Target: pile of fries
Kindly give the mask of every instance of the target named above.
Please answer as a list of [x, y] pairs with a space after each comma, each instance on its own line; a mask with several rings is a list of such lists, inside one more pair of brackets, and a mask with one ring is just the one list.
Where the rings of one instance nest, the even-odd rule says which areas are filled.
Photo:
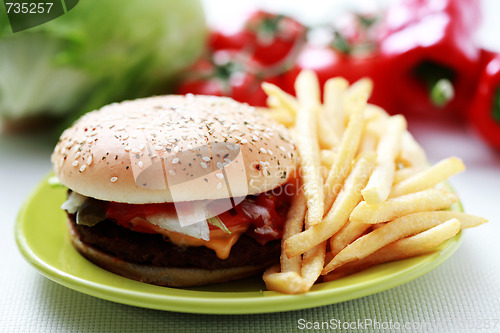
[[317, 77], [312, 71], [302, 71], [295, 82], [296, 97], [288, 94], [272, 84], [264, 83], [263, 88], [268, 95], [268, 114], [291, 130], [297, 144], [300, 160], [298, 176], [300, 185], [294, 198], [285, 224], [280, 264], [267, 269], [263, 277], [268, 289], [291, 294], [307, 292], [316, 282], [334, 280], [384, 262], [398, 260], [431, 252], [440, 244], [456, 235], [460, 230], [488, 222], [483, 218], [448, 209], [459, 199], [444, 183], [449, 177], [464, 170], [465, 166], [459, 158], [451, 157], [431, 166], [424, 151], [407, 130], [405, 118], [401, 115], [389, 116], [382, 108], [366, 103], [373, 87], [370, 80], [363, 79], [351, 85], [343, 78], [331, 78], [324, 86], [324, 104], [321, 103], [321, 93]]

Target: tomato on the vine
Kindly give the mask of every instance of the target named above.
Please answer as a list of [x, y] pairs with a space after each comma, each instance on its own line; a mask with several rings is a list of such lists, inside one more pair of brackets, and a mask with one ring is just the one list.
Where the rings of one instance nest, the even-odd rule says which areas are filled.
[[[193, 67], [192, 75], [182, 82], [178, 88], [177, 93], [184, 94], [190, 93], [197, 94], [221, 96], [227, 96], [241, 102], [245, 102], [254, 106], [265, 106], [267, 97], [261, 87], [263, 81], [261, 72], [259, 72], [259, 66], [244, 54], [240, 52], [232, 50], [220, 50], [213, 53], [212, 57], [200, 59]], [[277, 83], [278, 77], [267, 77], [265, 81]]]
[[266, 66], [277, 64], [285, 59], [293, 51], [294, 47], [299, 47], [304, 44], [307, 30], [301, 23], [287, 16], [274, 14], [262, 11], [257, 11], [250, 16], [246, 23], [245, 27], [248, 42], [253, 46], [253, 58], [260, 63]]

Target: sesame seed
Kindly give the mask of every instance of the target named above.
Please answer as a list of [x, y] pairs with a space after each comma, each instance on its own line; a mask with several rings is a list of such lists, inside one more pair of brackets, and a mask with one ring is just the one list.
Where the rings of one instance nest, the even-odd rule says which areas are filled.
[[267, 154], [267, 150], [266, 149], [261, 147], [260, 150], [260, 152], [264, 153], [262, 154]]
[[173, 148], [175, 149], [173, 149], [175, 153], [178, 153], [180, 149], [177, 145], [176, 147]]
[[140, 161], [139, 160], [138, 165], [141, 169], [143, 167], [143, 163], [144, 162]]
[[234, 146], [234, 150], [239, 150], [239, 145], [236, 143]]
[[231, 160], [227, 158], [225, 158], [224, 161], [228, 164], [232, 163], [231, 162]]
[[281, 146], [280, 145], [279, 149], [285, 152], [286, 151], [285, 147]]
[[206, 157], [202, 157], [203, 160], [207, 162], [211, 161], [210, 160], [210, 158], [205, 156]]
[[79, 161], [74, 161], [72, 164], [72, 166], [76, 167], [77, 165], [78, 167]]
[[91, 132], [90, 135], [90, 136], [94, 136], [98, 134], [97, 130], [95, 130]]
[[128, 146], [126, 146], [125, 149], [126, 152], [130, 152], [131, 148]]
[[219, 182], [217, 185], [217, 189], [220, 190], [222, 187], [222, 183]]
[[223, 169], [224, 166], [223, 163], [219, 162], [217, 162], [217, 168], [222, 169]]
[[139, 147], [140, 150], [143, 150], [145, 147], [144, 143], [143, 145], [142, 143]]
[[247, 139], [243, 139], [239, 142], [242, 144], [244, 144], [248, 143], [248, 140]]
[[252, 138], [254, 141], [258, 141], [258, 137], [255, 135], [253, 135]]
[[86, 165], [82, 165], [79, 170], [81, 172], [85, 171], [86, 167]]
[[135, 154], [140, 153], [140, 150], [136, 148], [132, 148], [131, 151], [134, 155]]
[[177, 158], [175, 158], [172, 160], [172, 164], [176, 164], [180, 161], [179, 158], [175, 157]]
[[169, 170], [169, 174], [173, 176], [177, 175], [176, 174], [173, 170]]
[[91, 144], [93, 141], [93, 139], [89, 138], [85, 141], [89, 144]]
[[233, 146], [232, 146], [229, 144], [227, 144], [227, 148], [232, 151], [234, 149]]
[[111, 177], [110, 180], [110, 182], [114, 183], [115, 182], [119, 179], [116, 177]]
[[91, 165], [93, 160], [93, 156], [91, 154], [87, 159], [87, 164], [90, 165]]
[[129, 137], [129, 135], [127, 134], [123, 135], [122, 138], [123, 140], [127, 140]]
[[222, 173], [217, 173], [216, 175], [219, 179], [223, 179], [224, 177]]
[[204, 168], [204, 169], [208, 167], [206, 163], [202, 162], [201, 163], [202, 168]]
[[158, 151], [163, 149], [163, 147], [159, 145], [156, 145], [155, 147], [155, 151], [156, 149]]
[[250, 186], [253, 186], [254, 180], [255, 179], [251, 179], [249, 183]]
[[76, 152], [74, 156], [75, 159], [79, 158], [81, 154], [81, 152]]
[[269, 155], [273, 155], [273, 152], [272, 151], [268, 149], [267, 151]]

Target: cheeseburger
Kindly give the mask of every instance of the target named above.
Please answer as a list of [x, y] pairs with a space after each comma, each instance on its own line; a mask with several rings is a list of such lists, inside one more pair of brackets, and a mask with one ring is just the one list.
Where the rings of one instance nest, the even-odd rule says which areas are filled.
[[67, 213], [71, 239], [74, 246], [84, 257], [105, 269], [120, 275], [147, 283], [178, 287], [195, 286], [232, 280], [255, 274], [279, 260], [282, 231], [294, 185], [296, 158], [295, 148], [285, 128], [250, 106], [220, 97], [187, 95], [183, 96], [161, 96], [112, 104], [87, 114], [63, 133], [52, 155], [52, 164], [59, 182], [68, 188], [68, 196], [62, 207]]

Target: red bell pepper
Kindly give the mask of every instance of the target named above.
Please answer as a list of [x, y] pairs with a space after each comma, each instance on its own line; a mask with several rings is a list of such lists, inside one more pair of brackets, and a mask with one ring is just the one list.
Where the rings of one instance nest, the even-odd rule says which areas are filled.
[[488, 143], [493, 147], [500, 148], [500, 54], [495, 54], [484, 50], [483, 55], [483, 67], [477, 89], [468, 114], [470, 122]]
[[379, 41], [380, 53], [387, 57], [391, 63], [385, 79], [391, 88], [387, 90], [394, 98], [390, 105], [381, 105], [393, 112], [413, 112], [421, 114], [457, 113], [457, 111], [466, 111], [478, 78], [480, 53], [474, 41], [473, 36], [480, 22], [480, 2], [475, 0], [403, 0], [390, 7], [383, 22]]

